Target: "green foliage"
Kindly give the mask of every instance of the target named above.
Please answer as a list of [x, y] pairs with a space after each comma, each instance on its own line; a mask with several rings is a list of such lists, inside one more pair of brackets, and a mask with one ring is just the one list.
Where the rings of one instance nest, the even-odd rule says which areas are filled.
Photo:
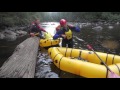
[[27, 25], [30, 23], [36, 18], [37, 18], [36, 13], [36, 12], [0, 12], [0, 28], [5, 27], [12, 27], [18, 25], [16, 26]]
[[18, 26], [21, 25], [28, 25], [33, 21], [36, 19], [38, 19], [42, 22], [44, 21], [48, 21], [52, 22], [53, 21], [57, 22], [61, 19], [64, 18], [68, 21], [74, 22], [76, 21], [81, 22], [88, 21], [92, 22], [102, 20], [113, 22], [114, 21], [120, 21], [120, 12], [0, 12], [0, 28], [4, 26], [6, 27], [10, 27], [18, 25]]

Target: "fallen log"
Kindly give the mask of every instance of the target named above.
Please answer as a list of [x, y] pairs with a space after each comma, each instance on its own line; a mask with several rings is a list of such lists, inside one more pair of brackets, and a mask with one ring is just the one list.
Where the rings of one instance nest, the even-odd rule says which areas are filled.
[[38, 52], [39, 42], [39, 38], [37, 37], [33, 37], [29, 38], [24, 41], [16, 47], [15, 51], [13, 53], [2, 66], [0, 69], [0, 78], [34, 78], [35, 70], [37, 56]]

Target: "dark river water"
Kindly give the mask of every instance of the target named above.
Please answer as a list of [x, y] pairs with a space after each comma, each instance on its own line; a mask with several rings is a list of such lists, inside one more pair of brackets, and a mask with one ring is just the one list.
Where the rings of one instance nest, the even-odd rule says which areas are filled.
[[[101, 25], [91, 24], [90, 25], [84, 24], [87, 26], [83, 26], [81, 29], [80, 33], [73, 32], [74, 36], [73, 41], [74, 39], [74, 48], [78, 48], [78, 49], [82, 47], [83, 49], [87, 49], [86, 45], [79, 39], [81, 39], [85, 41], [91, 45], [94, 49], [96, 51], [98, 51], [108, 53], [120, 55], [120, 25], [114, 24], [99, 24]], [[58, 75], [59, 78], [82, 78], [82, 77], [66, 72], [59, 70], [52, 62], [52, 61], [48, 55], [47, 50], [48, 49], [43, 48], [39, 53], [39, 59], [37, 61], [36, 69], [36, 73], [35, 78], [40, 78], [40, 61], [46, 60], [46, 62], [48, 61], [50, 66], [50, 70], [54, 73]], [[17, 45], [19, 44], [27, 38], [29, 37], [27, 36], [23, 36], [25, 37], [19, 38], [15, 41], [10, 41], [0, 40], [0, 68], [2, 65], [12, 54]], [[42, 25], [49, 33], [50, 31], [53, 36], [55, 32], [55, 27], [59, 24], [55, 22], [51, 22], [53, 23], [43, 23]], [[93, 28], [96, 27], [98, 28]], [[78, 25], [80, 25], [79, 23]], [[102, 26], [102, 30], [101, 28]]]

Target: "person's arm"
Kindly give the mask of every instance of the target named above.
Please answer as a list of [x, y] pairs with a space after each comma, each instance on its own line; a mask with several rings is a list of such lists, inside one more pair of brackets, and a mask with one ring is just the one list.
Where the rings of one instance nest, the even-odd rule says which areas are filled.
[[56, 38], [62, 37], [63, 32], [62, 31], [58, 31], [53, 37], [53, 39], [58, 39]]
[[46, 30], [39, 25], [36, 27], [40, 28], [38, 29], [44, 32], [46, 32]]
[[53, 37], [53, 39], [56, 39], [60, 37], [62, 35], [60, 35], [56, 33]]
[[59, 31], [60, 30], [60, 26], [59, 24], [56, 28], [56, 31]]
[[74, 31], [79, 32], [80, 32], [80, 27], [78, 26], [68, 25], [69, 28]]

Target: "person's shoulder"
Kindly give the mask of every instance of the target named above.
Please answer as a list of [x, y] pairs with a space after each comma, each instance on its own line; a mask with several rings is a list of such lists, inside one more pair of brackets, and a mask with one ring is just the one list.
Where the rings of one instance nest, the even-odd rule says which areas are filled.
[[73, 26], [75, 25], [70, 24], [66, 25], [71, 28], [76, 26]]
[[60, 27], [60, 25], [57, 25], [56, 28]]
[[57, 31], [57, 34], [59, 34], [63, 33], [63, 29], [62, 31], [61, 29]]
[[56, 30], [59, 30], [60, 29], [60, 25], [59, 24], [56, 28]]

